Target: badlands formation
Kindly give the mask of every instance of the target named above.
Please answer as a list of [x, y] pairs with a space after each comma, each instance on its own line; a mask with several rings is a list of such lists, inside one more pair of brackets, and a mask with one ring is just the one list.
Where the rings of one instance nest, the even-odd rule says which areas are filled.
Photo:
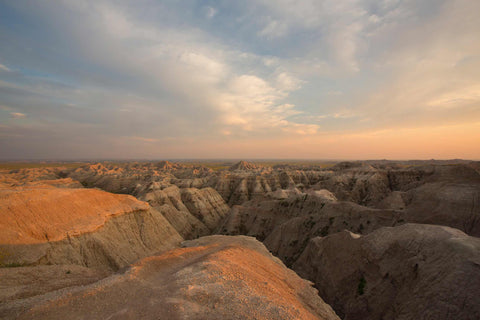
[[94, 163], [75, 168], [57, 167], [0, 171], [0, 318], [9, 319], [480, 319], [480, 166], [478, 162], [458, 161], [445, 162], [433, 161], [390, 162], [386, 161], [342, 162], [325, 168], [314, 164], [266, 165], [242, 161], [224, 169], [164, 161], [144, 163]]

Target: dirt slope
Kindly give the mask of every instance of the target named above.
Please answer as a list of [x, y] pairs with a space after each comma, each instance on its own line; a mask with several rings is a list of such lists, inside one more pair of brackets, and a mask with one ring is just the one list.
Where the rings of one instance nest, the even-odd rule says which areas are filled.
[[0, 306], [0, 317], [8, 319], [196, 319], [339, 319], [328, 305], [324, 303], [308, 282], [300, 278], [269, 253], [262, 244], [252, 238], [243, 237], [210, 236], [185, 243], [185, 248], [175, 249], [158, 256], [153, 256], [140, 261], [124, 274], [115, 275], [97, 283], [84, 287], [71, 288], [24, 300], [19, 303], [10, 303]]

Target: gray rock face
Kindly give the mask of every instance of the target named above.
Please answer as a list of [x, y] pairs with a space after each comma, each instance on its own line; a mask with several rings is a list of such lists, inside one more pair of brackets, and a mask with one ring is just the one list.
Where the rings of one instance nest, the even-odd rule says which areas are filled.
[[406, 214], [405, 216], [408, 221], [420, 223], [445, 225], [460, 229], [468, 234], [475, 236], [480, 237], [480, 176], [476, 172], [472, 172], [479, 177], [476, 181], [464, 181], [460, 180], [454, 181], [447, 181], [443, 180], [439, 181], [429, 182], [417, 188], [406, 193], [408, 204], [405, 210]]
[[210, 232], [207, 226], [189, 211], [187, 207], [182, 201], [181, 190], [176, 186], [169, 186], [163, 189], [155, 189], [145, 194], [142, 198], [142, 200], [146, 201], [154, 208], [163, 214], [163, 215], [184, 239], [192, 239], [209, 234]]
[[324, 236], [341, 231], [345, 229], [364, 234], [369, 233], [383, 226], [394, 226], [403, 222], [403, 212], [386, 209], [372, 209], [350, 202], [336, 201], [327, 193], [323, 192], [319, 194], [312, 192], [312, 194], [301, 194], [280, 200], [250, 201], [241, 206], [234, 206], [222, 225], [217, 229], [217, 233], [232, 235], [244, 234], [255, 237], [264, 242], [268, 249], [280, 258], [289, 266], [295, 261], [305, 248], [310, 238], [318, 236]]
[[315, 282], [320, 294], [337, 312], [345, 320], [360, 319], [478, 319], [480, 312], [478, 297], [480, 290], [480, 239], [469, 236], [459, 230], [447, 227], [413, 224], [406, 224], [392, 228], [381, 228], [367, 235], [362, 236], [345, 231], [322, 238], [313, 238], [301, 256], [294, 265], [294, 269], [302, 276]]
[[241, 160], [243, 161], [240, 161], [229, 168], [230, 171], [242, 170], [257, 170], [262, 168], [262, 166], [257, 165], [253, 163], [245, 161]]
[[201, 221], [211, 231], [213, 231], [223, 219], [230, 209], [223, 199], [214, 189], [210, 188], [197, 189], [191, 188], [184, 189], [181, 189], [181, 199], [191, 214]]
[[209, 188], [198, 189], [194, 188], [183, 188], [181, 189], [174, 185], [171, 185], [163, 189], [155, 189], [140, 198], [146, 201], [153, 207], [162, 213], [166, 218], [185, 239], [191, 239], [210, 234], [224, 218], [230, 209], [223, 199], [216, 190]]

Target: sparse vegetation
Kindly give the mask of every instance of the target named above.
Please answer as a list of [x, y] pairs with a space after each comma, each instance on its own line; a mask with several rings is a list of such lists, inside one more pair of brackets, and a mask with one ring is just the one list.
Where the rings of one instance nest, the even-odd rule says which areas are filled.
[[310, 229], [315, 225], [315, 221], [313, 220], [313, 216], [309, 216], [308, 220], [305, 220], [303, 223], [304, 227], [308, 229]]
[[13, 268], [26, 266], [26, 264], [25, 263], [11, 262], [13, 263], [0, 264], [0, 267], [5, 268]]
[[285, 200], [282, 200], [280, 203], [281, 206], [284, 207], [289, 207], [290, 205], [289, 201]]
[[0, 267], [3, 267], [5, 265], [5, 261], [11, 254], [9, 252], [2, 250], [0, 250]]
[[323, 237], [327, 236], [329, 233], [329, 226], [327, 226], [329, 225], [325, 226], [321, 229], [320, 234]]
[[358, 285], [357, 290], [358, 295], [363, 295], [365, 291], [366, 283], [366, 279], [362, 276], [359, 281]]
[[357, 231], [358, 233], [362, 233], [362, 232], [364, 229], [364, 227], [362, 223], [361, 223], [358, 228]]
[[242, 222], [239, 226], [238, 231], [238, 233], [242, 235], [246, 235], [248, 232], [248, 230], [245, 224], [243, 223]]

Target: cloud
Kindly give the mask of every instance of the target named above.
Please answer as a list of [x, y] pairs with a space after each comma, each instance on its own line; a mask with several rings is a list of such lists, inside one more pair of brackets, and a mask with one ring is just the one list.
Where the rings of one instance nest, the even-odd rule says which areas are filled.
[[[458, 123], [470, 123], [480, 118], [480, 80], [473, 70], [480, 68], [480, 52], [480, 43], [470, 40], [479, 34], [480, 23], [473, 12], [480, 9], [480, 4], [461, 0], [446, 2], [438, 8], [435, 15], [418, 20], [419, 12], [413, 13], [413, 8], [403, 9], [411, 15], [417, 15], [417, 20], [411, 28], [405, 28], [389, 26], [388, 37], [392, 31], [396, 34], [396, 40], [389, 51], [381, 54], [375, 64], [374, 74], [382, 74], [381, 79], [371, 90], [366, 90], [356, 98], [357, 104], [351, 106], [350, 110], [361, 117], [370, 118], [377, 128], [398, 127], [416, 127]], [[373, 37], [374, 41], [386, 41], [385, 29], [380, 31]]]
[[9, 68], [2, 64], [0, 64], [0, 71], [4, 71], [9, 72], [11, 71]]
[[278, 74], [276, 78], [276, 83], [277, 87], [281, 90], [288, 91], [294, 91], [300, 89], [302, 81], [292, 76], [285, 72], [281, 72], [283, 73]]
[[258, 32], [258, 35], [262, 37], [271, 38], [277, 38], [281, 37], [287, 33], [288, 32], [288, 28], [286, 24], [280, 21], [276, 20], [270, 20], [265, 26], [263, 29]]
[[[231, 2], [208, 7], [187, 3], [139, 1], [134, 4], [124, 1], [87, 1], [44, 3], [40, 6], [32, 6], [33, 2], [13, 2], [7, 5], [18, 15], [0, 22], [6, 45], [0, 48], [0, 105], [8, 106], [0, 120], [0, 126], [14, 123], [19, 145], [31, 145], [32, 134], [49, 140], [56, 133], [55, 142], [65, 145], [72, 140], [83, 152], [120, 154], [126, 147], [143, 156], [164, 148], [181, 153], [181, 146], [202, 145], [205, 150], [216, 150], [211, 146], [224, 140], [247, 151], [249, 145], [258, 145], [258, 150], [271, 144], [283, 145], [284, 139], [310, 139], [311, 145], [287, 144], [292, 148], [314, 148], [326, 134], [333, 140], [341, 134], [355, 134], [390, 129], [407, 130], [472, 123], [480, 118], [478, 72], [480, 65], [479, 21], [474, 14], [480, 10], [480, 3], [466, 0], [425, 1], [307, 0], [303, 2], [250, 0], [244, 5]], [[40, 28], [10, 31], [9, 21], [21, 21]], [[28, 115], [28, 121], [9, 121], [13, 113]], [[25, 50], [19, 43], [29, 43], [31, 51]], [[8, 142], [14, 153], [23, 152]], [[47, 149], [33, 148], [46, 155]], [[34, 41], [38, 34], [42, 34], [42, 41]]]
[[129, 138], [137, 141], [139, 141], [148, 143], [152, 143], [157, 142], [160, 140], [158, 139], [142, 137], [138, 137], [134, 136], [135, 137], [131, 137]]
[[300, 124], [292, 123], [282, 129], [284, 132], [291, 133], [299, 135], [313, 135], [317, 133], [319, 129], [319, 126], [314, 124]]
[[228, 131], [230, 135], [236, 132], [241, 134], [241, 131], [251, 132], [272, 135], [287, 131], [291, 133], [305, 134], [305, 132], [314, 134], [316, 126], [297, 123], [288, 119], [301, 113], [293, 104], [281, 104], [280, 102], [289, 96], [290, 90], [294, 90], [297, 86], [292, 85], [293, 81], [285, 75], [281, 78], [285, 81], [276, 82], [276, 86], [258, 77], [250, 75], [242, 75], [232, 78], [224, 92], [218, 95], [216, 101], [216, 105], [220, 114], [219, 119], [224, 131]]
[[10, 115], [12, 118], [17, 119], [25, 118], [26, 116], [26, 114], [18, 112], [11, 112]]
[[212, 19], [218, 12], [218, 10], [212, 7], [207, 7], [206, 10], [206, 16], [208, 19]]

